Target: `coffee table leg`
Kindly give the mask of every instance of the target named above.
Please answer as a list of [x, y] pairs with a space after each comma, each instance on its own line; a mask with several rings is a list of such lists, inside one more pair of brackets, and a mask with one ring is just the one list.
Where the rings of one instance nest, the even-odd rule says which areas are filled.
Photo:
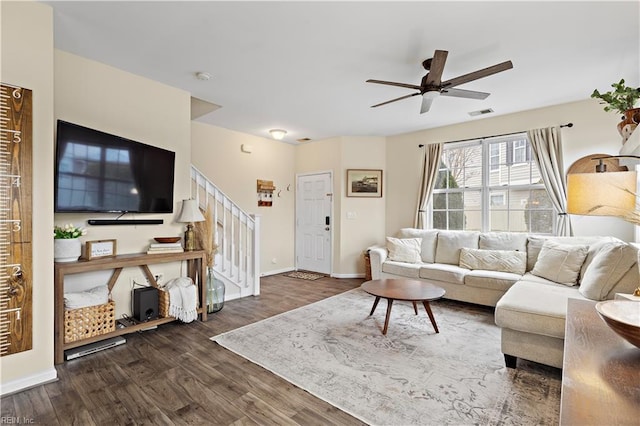
[[422, 302], [433, 326], [435, 330], [436, 333], [439, 333], [439, 331], [433, 314], [431, 310], [429, 302], [425, 300], [425, 301]]
[[413, 302], [412, 302], [415, 314], [416, 315], [418, 315], [417, 304], [414, 300]]
[[376, 296], [376, 298], [374, 302], [373, 306], [370, 313], [370, 316], [373, 315], [374, 312], [377, 306], [380, 299], [380, 297]]
[[387, 332], [390, 315], [393, 301], [393, 299], [387, 299], [387, 308], [385, 322], [383, 330], [383, 335], [386, 335]]

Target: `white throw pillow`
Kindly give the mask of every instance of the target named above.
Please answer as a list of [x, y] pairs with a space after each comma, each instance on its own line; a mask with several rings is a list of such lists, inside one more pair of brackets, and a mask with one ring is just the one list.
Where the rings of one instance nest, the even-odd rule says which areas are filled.
[[109, 291], [107, 285], [102, 285], [83, 292], [76, 292], [64, 293], [65, 309], [77, 309], [90, 306], [102, 305], [109, 302], [108, 297]]
[[525, 273], [526, 263], [527, 258], [525, 252], [506, 250], [489, 250], [462, 248], [461, 250], [459, 267], [475, 270], [479, 269], [483, 270], [505, 272], [514, 273], [522, 275]]
[[402, 239], [390, 237], [385, 238], [387, 242], [386, 244], [390, 260], [411, 263], [417, 263], [421, 262], [420, 252], [422, 240], [421, 238], [412, 238]]
[[441, 263], [455, 265], [459, 265], [460, 253], [462, 247], [478, 249], [479, 234], [481, 233], [474, 231], [440, 231], [438, 234], [435, 261], [437, 263]]
[[541, 249], [534, 267], [531, 273], [537, 276], [562, 284], [569, 286], [576, 286], [580, 269], [587, 255], [588, 250], [588, 246], [584, 245], [576, 245], [562, 244], [549, 240], [544, 242]]
[[585, 269], [580, 285], [579, 291], [585, 297], [594, 300], [605, 300], [610, 291], [623, 277], [632, 266], [636, 268], [637, 250], [631, 246], [623, 242], [609, 242], [600, 246], [599, 249], [589, 264]]

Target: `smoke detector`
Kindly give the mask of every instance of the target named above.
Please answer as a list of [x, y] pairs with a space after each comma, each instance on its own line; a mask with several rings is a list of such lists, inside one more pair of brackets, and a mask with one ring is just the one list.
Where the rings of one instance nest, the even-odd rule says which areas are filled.
[[207, 81], [211, 79], [211, 74], [210, 74], [206, 72], [196, 72], [195, 75], [197, 79], [203, 81]]

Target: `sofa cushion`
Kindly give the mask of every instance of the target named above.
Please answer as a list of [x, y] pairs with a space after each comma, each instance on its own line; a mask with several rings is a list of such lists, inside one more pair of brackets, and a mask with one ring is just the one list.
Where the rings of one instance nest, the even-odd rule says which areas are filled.
[[551, 240], [546, 240], [543, 245], [532, 272], [535, 275], [562, 284], [569, 286], [575, 286], [577, 282], [581, 267], [587, 255], [588, 246], [561, 244]]
[[447, 282], [447, 283], [458, 284], [464, 284], [464, 278], [466, 274], [470, 272], [468, 269], [462, 268], [456, 265], [442, 264], [435, 263], [433, 264], [423, 264], [420, 269], [419, 277], [421, 278]]
[[422, 240], [419, 238], [412, 238], [402, 239], [390, 237], [386, 237], [386, 244], [389, 254], [389, 259], [395, 261], [411, 263], [416, 263], [421, 262], [421, 258], [420, 253]]
[[607, 295], [605, 299], [609, 300], [614, 299], [616, 293], [632, 294], [637, 287], [640, 280], [640, 272], [637, 264], [629, 269], [624, 275], [613, 287]]
[[470, 287], [482, 288], [502, 291], [506, 291], [516, 282], [522, 277], [521, 275], [507, 272], [492, 271], [484, 270], [472, 270], [465, 275], [464, 280], [464, 284]]
[[526, 233], [506, 232], [489, 232], [480, 234], [479, 239], [479, 249], [490, 250], [514, 250], [526, 253], [527, 247], [528, 236]]
[[421, 251], [421, 257], [423, 262], [430, 263], [435, 263], [435, 256], [438, 230], [429, 229], [401, 228], [397, 235], [398, 238], [422, 238]]
[[419, 274], [422, 263], [413, 263], [399, 262], [388, 260], [382, 264], [382, 270], [383, 272], [401, 276], [409, 278], [419, 278]]
[[611, 290], [633, 265], [635, 268], [637, 256], [637, 250], [633, 247], [623, 242], [605, 242], [597, 244], [597, 252], [585, 270], [583, 277], [581, 281], [579, 291], [585, 297], [590, 299], [599, 301], [605, 299]]
[[577, 287], [569, 287], [527, 274], [509, 289], [496, 304], [495, 315], [495, 322], [498, 326], [519, 331], [559, 338], [564, 338], [565, 332], [565, 323], [568, 298], [576, 298], [586, 300], [579, 292]]
[[479, 232], [471, 231], [438, 231], [435, 262], [443, 264], [458, 265], [460, 257], [460, 251], [462, 247], [473, 248], [478, 248]]
[[613, 237], [600, 237], [596, 236], [586, 237], [562, 237], [538, 235], [528, 235], [527, 250], [527, 271], [531, 271], [535, 265], [540, 251], [545, 241], [551, 240], [562, 244], [575, 245], [584, 245], [588, 246], [605, 241], [621, 241]]
[[475, 270], [479, 269], [483, 270], [494, 271], [509, 272], [521, 275], [525, 273], [526, 263], [526, 253], [513, 250], [493, 250], [471, 249], [464, 247], [461, 250], [459, 266], [469, 269]]

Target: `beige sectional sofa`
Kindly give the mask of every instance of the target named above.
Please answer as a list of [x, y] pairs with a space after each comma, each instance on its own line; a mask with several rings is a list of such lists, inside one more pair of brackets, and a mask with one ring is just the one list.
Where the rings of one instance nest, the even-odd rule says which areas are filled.
[[567, 299], [572, 298], [599, 300], [612, 299], [616, 293], [631, 293], [638, 284], [637, 248], [613, 237], [555, 237], [531, 235], [522, 233], [425, 230], [404, 228], [393, 238], [388, 237], [386, 246], [374, 246], [369, 249], [373, 279], [404, 277], [428, 281], [445, 289], [445, 298], [495, 307], [495, 323], [502, 328], [501, 347], [507, 367], [515, 367], [518, 357], [561, 368], [562, 361]]

